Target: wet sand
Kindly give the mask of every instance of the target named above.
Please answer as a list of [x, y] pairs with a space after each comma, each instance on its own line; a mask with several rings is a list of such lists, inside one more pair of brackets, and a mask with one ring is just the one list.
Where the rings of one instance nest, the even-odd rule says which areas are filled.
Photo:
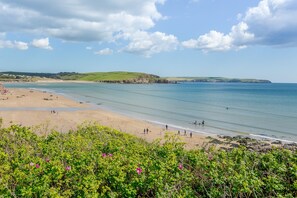
[[[78, 125], [85, 123], [90, 123], [94, 122], [109, 127], [131, 134], [135, 135], [150, 142], [159, 138], [164, 138], [165, 134], [168, 133], [177, 134], [177, 130], [169, 127], [166, 131], [165, 126], [161, 126], [143, 120], [139, 120], [119, 114], [98, 108], [93, 108], [90, 104], [82, 103], [67, 98], [63, 96], [47, 92], [27, 89], [9, 89], [9, 93], [0, 96], [0, 116], [3, 120], [3, 126], [7, 127], [13, 124], [20, 124], [24, 126], [32, 127], [35, 132], [44, 136], [54, 130], [61, 132], [65, 132], [76, 129]], [[204, 146], [209, 140], [205, 135], [194, 133], [191, 139], [188, 132], [185, 137], [182, 129], [181, 133], [178, 137], [187, 144], [185, 146], [187, 149]], [[144, 135], [144, 129], [149, 128], [149, 133]]]

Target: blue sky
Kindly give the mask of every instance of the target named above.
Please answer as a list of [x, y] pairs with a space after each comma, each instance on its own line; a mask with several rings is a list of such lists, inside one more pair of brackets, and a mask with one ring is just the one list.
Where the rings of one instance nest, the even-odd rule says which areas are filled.
[[62, 2], [57, 0], [48, 1], [40, 0], [0, 0], [0, 71], [53, 72], [71, 71], [78, 72], [107, 71], [135, 71], [152, 73], [162, 76], [214, 76], [269, 79], [275, 82], [297, 82], [297, 0], [291, 0], [163, 0], [66, 0]]

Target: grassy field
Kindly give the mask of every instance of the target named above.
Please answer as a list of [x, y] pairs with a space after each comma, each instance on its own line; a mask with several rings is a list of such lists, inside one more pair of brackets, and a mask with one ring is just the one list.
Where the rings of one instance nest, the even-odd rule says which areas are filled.
[[76, 74], [63, 75], [59, 75], [62, 77], [60, 78], [65, 80], [69, 79], [74, 80], [95, 81], [131, 81], [141, 79], [155, 80], [156, 78], [160, 78], [157, 76], [143, 73], [131, 72], [94, 72], [90, 73]]
[[244, 147], [235, 148], [230, 151], [210, 149], [185, 150], [177, 136], [168, 135], [166, 141], [162, 144], [158, 141], [148, 143], [138, 138], [106, 127], [95, 125], [82, 126], [76, 131], [71, 131], [66, 134], [55, 132], [41, 137], [36, 135], [28, 128], [13, 125], [8, 128], [0, 128], [0, 195], [4, 197], [297, 197], [297, 152], [284, 149], [273, 149], [266, 152], [253, 152]]

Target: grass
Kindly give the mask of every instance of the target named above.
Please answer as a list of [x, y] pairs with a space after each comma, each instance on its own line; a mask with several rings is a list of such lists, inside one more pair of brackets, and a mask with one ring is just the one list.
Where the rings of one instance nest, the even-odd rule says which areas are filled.
[[95, 72], [87, 73], [65, 72], [61, 72], [56, 74], [50, 73], [37, 73], [15, 72], [6, 72], [0, 73], [0, 81], [33, 81], [39, 78], [49, 78], [67, 80], [93, 81], [94, 82], [104, 82], [127, 83], [148, 83], [161, 82], [159, 76], [154, 75], [150, 74], [135, 72], [129, 72], [119, 71], [117, 72]]
[[142, 73], [130, 72], [97, 72], [93, 73], [86, 73], [78, 80], [95, 81], [118, 81], [129, 80], [145, 78], [156, 78], [156, 76], [151, 75]]
[[102, 72], [82, 73], [61, 73], [57, 75], [57, 78], [65, 80], [77, 80], [84, 81], [103, 82], [126, 83], [152, 83], [156, 82], [161, 79], [158, 76], [144, 73], [132, 72], [126, 72], [121, 71], [117, 72]]

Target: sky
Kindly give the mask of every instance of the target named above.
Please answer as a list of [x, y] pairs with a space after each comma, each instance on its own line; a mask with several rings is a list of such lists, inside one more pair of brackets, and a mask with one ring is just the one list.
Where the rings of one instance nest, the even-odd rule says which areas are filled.
[[291, 0], [125, 0], [53, 0], [49, 1], [41, 0], [0, 0], [0, 71], [47, 72], [85, 72], [108, 71], [129, 71], [150, 73], [165, 77], [170, 76], [209, 76], [222, 77], [267, 79], [273, 82], [297, 82], [297, 0]]

